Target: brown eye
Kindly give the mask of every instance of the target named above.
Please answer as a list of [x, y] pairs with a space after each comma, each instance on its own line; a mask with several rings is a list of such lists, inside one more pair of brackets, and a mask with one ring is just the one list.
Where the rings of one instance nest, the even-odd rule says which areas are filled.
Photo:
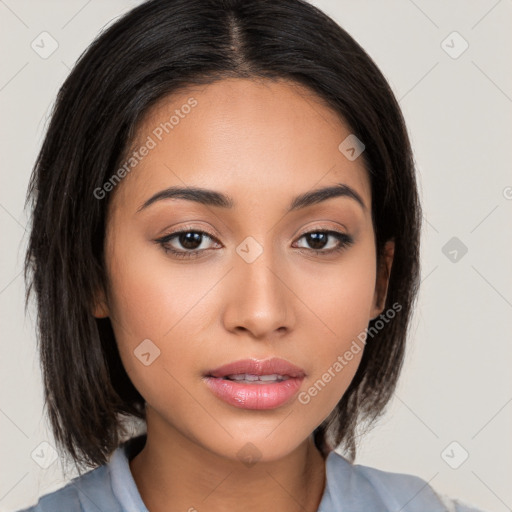
[[203, 235], [198, 232], [183, 232], [177, 235], [177, 239], [181, 246], [185, 248], [190, 250], [194, 250], [198, 248], [201, 244]]
[[[203, 252], [211, 248], [212, 247], [208, 247], [208, 240], [218, 242], [215, 237], [204, 231], [187, 229], [172, 233], [155, 240], [155, 242], [161, 245], [165, 252], [180, 258], [197, 257]], [[202, 245], [206, 245], [206, 247], [201, 247]]]
[[308, 233], [305, 237], [310, 248], [317, 249], [323, 249], [327, 243], [330, 235], [325, 232], [316, 232], [314, 233]]
[[299, 246], [299, 248], [309, 249], [319, 254], [327, 254], [342, 250], [353, 243], [353, 238], [349, 235], [340, 232], [329, 230], [318, 230], [305, 233], [298, 240], [304, 239], [307, 243], [307, 247]]

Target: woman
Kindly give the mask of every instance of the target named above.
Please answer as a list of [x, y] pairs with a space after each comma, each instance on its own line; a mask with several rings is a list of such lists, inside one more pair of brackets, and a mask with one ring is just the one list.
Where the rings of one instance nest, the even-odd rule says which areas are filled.
[[[402, 366], [406, 335], [419, 283], [420, 210], [411, 147], [400, 109], [386, 81], [369, 56], [341, 27], [311, 5], [299, 0], [149, 0], [109, 27], [85, 52], [62, 87], [30, 186], [34, 218], [25, 268], [38, 301], [40, 346], [47, 409], [58, 445], [78, 466], [94, 468], [40, 501], [32, 510], [251, 510], [362, 511], [377, 510], [476, 510], [441, 497], [422, 479], [354, 465], [357, 429], [375, 421], [392, 395]], [[146, 430], [133, 438], [127, 425], [132, 418], [142, 419]], [[344, 447], [346, 458], [333, 451]]]

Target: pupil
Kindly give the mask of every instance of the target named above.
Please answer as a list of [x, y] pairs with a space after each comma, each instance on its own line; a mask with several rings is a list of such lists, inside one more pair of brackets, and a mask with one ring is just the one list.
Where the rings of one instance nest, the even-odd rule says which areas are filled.
[[328, 235], [329, 234], [323, 233], [312, 233], [307, 235], [309, 238], [308, 243], [312, 249], [320, 249], [324, 247], [326, 243]]
[[200, 246], [201, 242], [201, 234], [196, 232], [189, 232], [179, 235], [179, 240], [182, 246], [185, 248], [193, 250]]

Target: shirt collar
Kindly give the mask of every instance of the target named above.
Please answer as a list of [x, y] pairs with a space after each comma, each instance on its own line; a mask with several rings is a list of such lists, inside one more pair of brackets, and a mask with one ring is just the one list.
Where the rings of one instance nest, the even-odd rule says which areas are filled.
[[[149, 512], [142, 500], [129, 466], [129, 462], [141, 451], [145, 444], [146, 440], [146, 435], [145, 433], [132, 438], [125, 442], [115, 450], [108, 465], [110, 472], [113, 492], [116, 498], [122, 506], [123, 511], [132, 512]], [[341, 464], [346, 469], [349, 464], [341, 455], [334, 451], [330, 451], [325, 460], [326, 468], [326, 479], [324, 491], [318, 510], [320, 512], [331, 510], [336, 510], [333, 506], [335, 505], [336, 495], [331, 492], [329, 482], [333, 480], [333, 473], [339, 472]]]

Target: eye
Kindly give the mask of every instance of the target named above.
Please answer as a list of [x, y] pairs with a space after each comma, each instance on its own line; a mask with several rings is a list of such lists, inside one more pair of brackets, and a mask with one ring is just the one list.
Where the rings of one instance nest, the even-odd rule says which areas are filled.
[[220, 244], [214, 236], [204, 231], [189, 228], [174, 232], [155, 240], [156, 243], [160, 244], [166, 253], [169, 253], [179, 258], [185, 258], [198, 257], [200, 253], [212, 247], [205, 246], [207, 241], [214, 241]]
[[302, 235], [299, 239], [299, 241], [303, 238], [310, 247], [300, 247], [318, 254], [323, 254], [323, 255], [335, 253], [343, 250], [353, 244], [353, 238], [348, 234], [332, 230], [317, 230], [315, 231], [311, 231]]
[[[164, 250], [167, 253], [179, 258], [195, 258], [199, 257], [201, 253], [211, 248], [212, 241], [216, 245], [221, 246], [220, 242], [211, 234], [201, 230], [187, 228], [166, 235], [155, 240]], [[316, 254], [323, 255], [328, 255], [342, 251], [353, 243], [353, 239], [350, 235], [340, 232], [332, 230], [316, 230], [303, 234], [298, 240], [304, 239], [309, 247], [299, 246], [298, 248], [303, 250], [312, 251]]]

